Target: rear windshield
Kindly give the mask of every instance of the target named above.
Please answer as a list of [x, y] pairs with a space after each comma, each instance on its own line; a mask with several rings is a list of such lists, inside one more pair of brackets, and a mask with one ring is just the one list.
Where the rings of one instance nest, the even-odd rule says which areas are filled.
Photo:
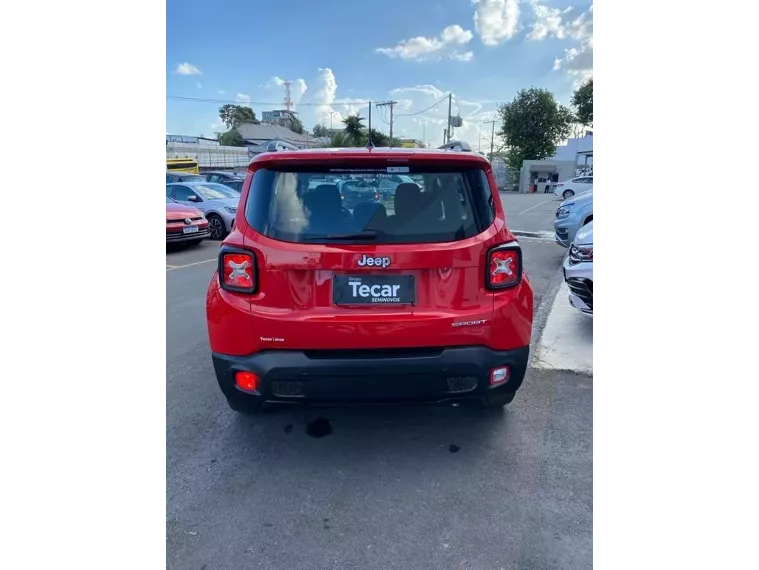
[[197, 184], [192, 187], [202, 197], [207, 200], [223, 199], [230, 198], [235, 198], [239, 197], [239, 194], [234, 192], [232, 189], [224, 185], [216, 183], [209, 183], [205, 184]]
[[478, 168], [466, 170], [453, 170], [442, 168], [412, 169], [408, 175], [389, 174], [386, 169], [304, 171], [258, 170], [253, 178], [246, 206], [246, 220], [258, 232], [277, 240], [301, 243], [428, 243], [457, 241], [478, 235], [493, 223], [494, 213], [491, 193], [486, 174]]

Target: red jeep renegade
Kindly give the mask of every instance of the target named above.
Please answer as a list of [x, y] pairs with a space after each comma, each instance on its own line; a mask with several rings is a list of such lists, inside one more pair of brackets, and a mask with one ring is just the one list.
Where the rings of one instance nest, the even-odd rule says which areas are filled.
[[[233, 231], [220, 248], [218, 267], [207, 293], [207, 319], [213, 363], [219, 384], [233, 411], [256, 413], [264, 403], [339, 404], [468, 401], [491, 407], [510, 403], [523, 380], [527, 366], [533, 314], [533, 292], [522, 267], [522, 252], [506, 223], [490, 162], [476, 153], [458, 150], [350, 148], [263, 153], [252, 160], [245, 178]], [[348, 188], [351, 208], [345, 207]]]

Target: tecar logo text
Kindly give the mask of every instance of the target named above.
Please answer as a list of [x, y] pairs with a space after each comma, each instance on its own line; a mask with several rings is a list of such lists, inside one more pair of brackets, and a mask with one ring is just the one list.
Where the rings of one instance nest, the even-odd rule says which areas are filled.
[[362, 258], [356, 264], [361, 267], [372, 267], [385, 268], [389, 267], [391, 263], [391, 259], [388, 257], [369, 257], [364, 254]]

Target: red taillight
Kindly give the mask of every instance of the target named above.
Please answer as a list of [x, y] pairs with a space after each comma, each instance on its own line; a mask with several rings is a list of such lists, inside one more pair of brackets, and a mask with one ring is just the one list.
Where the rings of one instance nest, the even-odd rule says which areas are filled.
[[250, 293], [254, 292], [256, 287], [256, 273], [255, 258], [253, 253], [239, 250], [222, 249], [220, 253], [219, 262], [219, 274], [221, 287], [228, 290], [237, 292]]
[[522, 275], [522, 267], [521, 250], [518, 245], [509, 245], [499, 247], [490, 251], [488, 258], [487, 285], [492, 289], [499, 289], [511, 287], [520, 283]]
[[257, 390], [258, 377], [253, 373], [245, 371], [237, 371], [235, 375], [235, 380], [237, 387], [243, 390], [252, 392]]

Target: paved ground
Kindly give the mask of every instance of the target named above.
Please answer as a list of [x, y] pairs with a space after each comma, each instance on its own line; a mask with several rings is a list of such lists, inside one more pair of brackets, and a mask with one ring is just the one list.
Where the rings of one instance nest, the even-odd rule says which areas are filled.
[[551, 194], [527, 194], [508, 192], [501, 192], [500, 197], [506, 213], [508, 227], [513, 231], [528, 231], [532, 232], [549, 231], [553, 234], [553, 222], [555, 218], [555, 213], [562, 201]]
[[[275, 568], [448, 569], [511, 569], [590, 568], [592, 564], [592, 376], [565, 369], [532, 367], [515, 401], [504, 412], [486, 415], [461, 407], [278, 410], [256, 419], [241, 417], [229, 411], [214, 379], [205, 331], [204, 295], [214, 267], [217, 244], [211, 242], [194, 249], [167, 253], [167, 567], [176, 569]], [[559, 267], [565, 250], [548, 241], [520, 239], [538, 304], [536, 339], [551, 328], [561, 310], [553, 302], [560, 283]], [[542, 201], [533, 195], [508, 201], [514, 220], [533, 221], [524, 230], [546, 230], [539, 215], [518, 212]]]

